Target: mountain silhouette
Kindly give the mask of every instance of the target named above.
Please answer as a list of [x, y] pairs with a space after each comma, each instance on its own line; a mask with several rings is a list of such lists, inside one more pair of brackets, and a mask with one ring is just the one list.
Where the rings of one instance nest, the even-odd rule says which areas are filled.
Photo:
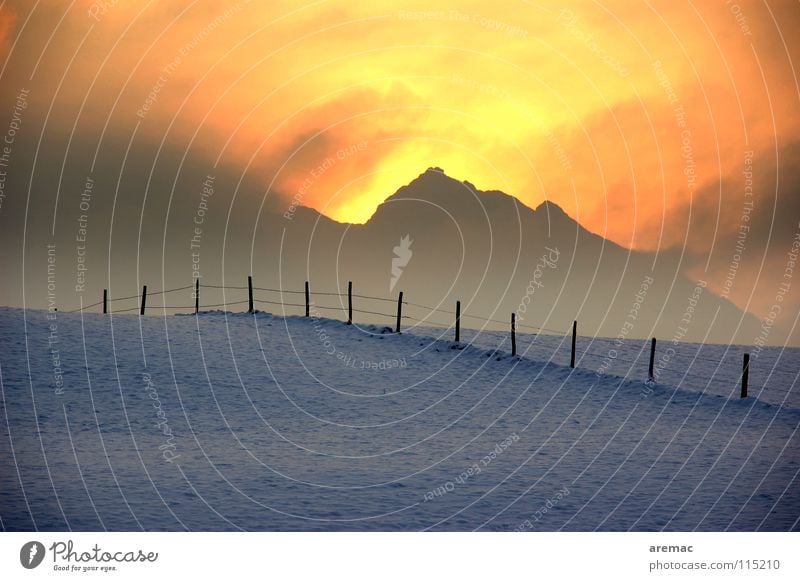
[[[297, 208], [291, 220], [267, 214], [257, 230], [255, 248], [271, 249], [257, 266], [258, 277], [294, 290], [310, 279], [312, 288], [344, 291], [352, 279], [356, 293], [393, 299], [401, 289], [407, 301], [452, 311], [456, 300], [461, 300], [465, 325], [476, 326], [487, 324], [470, 314], [506, 322], [515, 311], [521, 325], [566, 332], [577, 318], [580, 334], [635, 338], [656, 336], [664, 340], [751, 342], [758, 332], [758, 320], [681, 273], [681, 262], [671, 255], [631, 251], [589, 231], [549, 200], [532, 209], [501, 191], [480, 191], [468, 182], [453, 179], [438, 168], [431, 168], [384, 200], [366, 224], [341, 224], [307, 208]], [[412, 242], [399, 275], [395, 250], [405, 238]], [[391, 314], [394, 307], [362, 300], [356, 307]], [[425, 320], [431, 324], [451, 324], [448, 314], [437, 314]], [[426, 310], [409, 306], [405, 312], [416, 319], [425, 319]], [[376, 321], [376, 316], [361, 316], [363, 320]], [[494, 329], [501, 323], [488, 323]]]
[[[356, 296], [354, 308], [380, 314], [356, 313], [355, 322], [393, 324], [397, 294], [402, 291], [407, 302], [446, 310], [435, 315], [409, 303], [403, 314], [433, 325], [450, 325], [456, 300], [462, 301], [463, 326], [506, 328], [513, 311], [523, 332], [539, 327], [566, 334], [577, 319], [579, 334], [750, 344], [760, 334], [760, 321], [687, 278], [680, 252], [654, 253], [631, 251], [587, 230], [552, 201], [531, 208], [501, 191], [481, 191], [468, 182], [455, 179], [432, 167], [385, 199], [365, 224], [339, 223], [287, 196], [264, 190], [259, 177], [219, 174], [198, 225], [199, 187], [206, 179], [198, 168], [180, 177], [174, 198], [154, 190], [147, 198], [147, 219], [139, 221], [148, 172], [137, 172], [120, 184], [119, 197], [101, 194], [115, 191], [116, 177], [96, 180], [99, 193], [93, 201], [86, 255], [86, 281], [79, 294], [76, 289], [75, 228], [82, 214], [77, 204], [63, 204], [53, 242], [59, 249], [56, 273], [58, 310], [98, 303], [107, 287], [110, 297], [132, 297], [111, 305], [117, 311], [135, 312], [142, 285], [147, 284], [150, 291], [191, 286], [197, 273], [201, 273], [201, 307], [245, 310], [247, 275], [252, 274], [256, 287], [286, 289], [289, 293], [258, 291], [256, 307], [280, 314], [304, 313], [302, 290], [307, 279], [321, 315], [342, 318], [347, 299], [324, 293], [347, 293], [347, 281], [353, 281], [355, 294], [382, 297], [387, 301], [370, 301]], [[26, 289], [39, 289], [22, 299], [20, 286], [7, 291], [7, 303], [45, 308], [48, 268], [25, 269]], [[194, 299], [189, 289], [148, 298], [148, 313], [166, 304], [166, 313], [193, 309]], [[30, 236], [29, 253], [47, 267], [47, 248], [40, 237]], [[31, 232], [49, 231], [51, 222], [46, 219], [31, 225]], [[222, 284], [240, 288], [223, 291], [212, 286]], [[21, 272], [22, 263], [9, 265], [10, 271]]]

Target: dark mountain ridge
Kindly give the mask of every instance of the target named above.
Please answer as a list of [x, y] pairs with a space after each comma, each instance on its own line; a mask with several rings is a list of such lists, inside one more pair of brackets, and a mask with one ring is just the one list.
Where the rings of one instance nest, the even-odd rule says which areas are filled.
[[[471, 184], [451, 178], [438, 168], [431, 168], [384, 200], [367, 223], [356, 225], [337, 223], [308, 210], [285, 225], [284, 260], [272, 263], [261, 276], [280, 271], [280, 281], [298, 289], [307, 278], [317, 287], [345, 289], [351, 279], [360, 293], [390, 298], [403, 289], [407, 300], [451, 310], [456, 300], [461, 300], [465, 312], [505, 321], [515, 311], [522, 324], [566, 331], [576, 318], [583, 334], [630, 337], [658, 336], [667, 339], [725, 342], [750, 341], [757, 335], [758, 320], [708, 291], [703, 281], [692, 281], [681, 273], [681, 263], [670, 257], [626, 249], [585, 229], [553, 202], [544, 202], [533, 209], [501, 191], [480, 191]], [[280, 247], [275, 238], [281, 227], [259, 228], [258, 248]], [[435, 315], [426, 322], [449, 324], [445, 316]], [[411, 310], [408, 315], [424, 320], [425, 312]], [[402, 240], [411, 240], [407, 249], [402, 249]]]

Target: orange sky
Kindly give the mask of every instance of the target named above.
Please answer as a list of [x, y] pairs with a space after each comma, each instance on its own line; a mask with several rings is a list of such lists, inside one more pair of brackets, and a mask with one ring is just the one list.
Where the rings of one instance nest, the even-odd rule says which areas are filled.
[[[339, 220], [364, 221], [384, 197], [432, 164], [484, 188], [504, 189], [532, 206], [549, 197], [590, 227], [627, 246], [653, 248], [658, 244], [661, 219], [687, 202], [691, 194], [683, 172], [680, 129], [672, 112], [677, 105], [685, 109], [699, 188], [742, 166], [744, 149], [768, 149], [798, 131], [797, 91], [786, 54], [797, 56], [796, 34], [780, 39], [769, 11], [759, 3], [700, 2], [694, 5], [666, 1], [632, 8], [629, 2], [607, 2], [601, 7], [578, 1], [555, 10], [533, 3], [438, 2], [436, 11], [419, 9], [406, 2], [371, 2], [367, 9], [340, 2], [321, 2], [298, 8], [293, 3], [159, 2], [143, 10], [140, 2], [99, 3], [84, 1], [85, 9], [73, 8], [45, 52], [45, 62], [73, 56], [81, 36], [92, 28], [69, 75], [83, 81], [64, 91], [60, 98], [84, 99], [86, 83], [94, 80], [97, 99], [121, 98], [120, 108], [137, 109], [168, 64], [180, 57], [143, 124], [156, 133], [174, 118], [176, 131], [211, 130], [218, 141], [211, 148], [245, 163], [257, 150], [273, 161], [264, 178], [275, 178], [275, 189], [293, 196], [309, 176], [314, 180], [304, 202]], [[340, 150], [361, 143], [367, 144], [357, 155], [340, 159], [320, 177], [310, 176], [311, 169]], [[769, 98], [780, 121], [775, 128], [764, 104]], [[680, 229], [665, 234], [668, 245], [681, 238]], [[783, 7], [777, 3], [772, 9], [779, 22]], [[49, 1], [54, 11], [65, 3]]]
[[[431, 165], [485, 189], [501, 189], [534, 207], [545, 198], [556, 202], [588, 228], [623, 245], [648, 250], [689, 245], [694, 251], [708, 251], [716, 230], [731, 233], [737, 226], [743, 188], [741, 175], [747, 150], [756, 152], [754, 172], [775, 178], [776, 154], [791, 143], [800, 128], [797, 81], [792, 62], [798, 62], [797, 2], [629, 2], [625, 0], [562, 3], [461, 1], [437, 3], [435, 11], [409, 2], [316, 2], [312, 3], [239, 1], [75, 2], [43, 0], [32, 14], [29, 2], [8, 1], [0, 11], [3, 55], [11, 55], [6, 76], [34, 85], [34, 96], [56, 104], [56, 111], [74, 111], [72, 119], [53, 117], [51, 123], [98, 131], [111, 119], [112, 125], [154, 140], [194, 140], [212, 159], [263, 175], [265, 188], [288, 201], [293, 197], [340, 221], [364, 222], [383, 199]], [[713, 218], [708, 235], [687, 237], [687, 217], [697, 203]], [[775, 190], [756, 188], [757, 201], [775, 198]], [[24, 25], [24, 34], [12, 53], [11, 46]], [[159, 89], [146, 111], [148, 92]]]

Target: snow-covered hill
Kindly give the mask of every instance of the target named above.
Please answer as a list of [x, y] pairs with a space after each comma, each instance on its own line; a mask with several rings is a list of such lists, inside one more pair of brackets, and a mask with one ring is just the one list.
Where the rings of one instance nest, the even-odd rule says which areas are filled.
[[328, 319], [209, 312], [197, 316], [59, 315], [50, 320], [46, 311], [0, 309], [0, 370], [4, 429], [0, 438], [0, 515], [3, 529], [248, 530], [784, 530], [800, 528], [798, 350], [765, 349], [753, 363], [750, 399], [737, 398], [741, 349], [681, 344], [660, 368], [656, 386], [644, 385], [648, 353], [642, 343], [579, 338], [579, 369], [568, 368], [569, 345], [560, 337], [519, 335], [520, 357], [512, 358], [505, 334], [464, 330], [461, 345], [453, 344], [450, 331], [419, 327], [397, 335], [387, 328], [350, 326]]

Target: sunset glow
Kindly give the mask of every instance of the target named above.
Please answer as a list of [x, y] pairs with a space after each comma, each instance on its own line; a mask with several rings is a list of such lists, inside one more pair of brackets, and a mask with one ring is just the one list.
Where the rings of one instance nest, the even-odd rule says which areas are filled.
[[[484, 189], [501, 189], [533, 208], [545, 199], [555, 201], [587, 228], [626, 247], [650, 250], [684, 247], [696, 252], [712, 252], [719, 236], [735, 232], [743, 196], [746, 156], [753, 160], [752, 171], [768, 188], [756, 188], [755, 204], [774, 203], [776, 166], [800, 129], [797, 80], [791, 64], [799, 58], [797, 39], [778, 33], [777, 24], [792, 19], [792, 2], [651, 3], [634, 6], [621, 0], [596, 4], [565, 2], [556, 7], [529, 3], [441, 2], [431, 11], [401, 2], [372, 2], [363, 7], [335, 1], [299, 6], [290, 2], [119, 3], [83, 0], [83, 8], [65, 11], [62, 1], [46, 0], [47, 8], [31, 13], [27, 2], [7, 2], [0, 11], [0, 32], [7, 77], [32, 87], [31, 99], [40, 110], [52, 106], [60, 113], [48, 119], [48, 130], [68, 134], [74, 125], [97, 136], [111, 132], [203, 150], [211, 162], [259, 176], [268, 195], [315, 208], [339, 222], [366, 222], [381, 201], [432, 165]], [[709, 228], [689, 230], [689, 215], [709, 215]]]
[[[684, 213], [692, 193], [742, 169], [744, 149], [770, 150], [798, 131], [795, 85], [765, 88], [764, 79], [786, 72], [797, 42], [772, 38], [756, 52], [750, 42], [770, 29], [773, 16], [756, 2], [733, 9], [723, 3], [702, 3], [689, 12], [671, 2], [619, 12], [626, 2], [607, 3], [602, 8], [581, 3], [557, 9], [522, 4], [493, 6], [490, 14], [484, 2], [439, 4], [437, 10], [412, 10], [398, 2], [371, 3], [368, 9], [337, 3], [323, 3], [292, 9], [286, 5], [218, 2], [190, 8], [167, 1], [145, 10], [137, 3], [85, 3], [88, 13], [70, 12], [68, 21], [95, 25], [80, 50], [80, 36], [64, 25], [41, 56], [44, 66], [79, 54], [81, 60], [67, 72], [71, 88], [62, 89], [58, 101], [81, 101], [94, 82], [88, 100], [98, 103], [120, 98], [116, 111], [148, 132], [195, 132], [213, 136], [211, 149], [230, 163], [245, 164], [254, 153], [269, 162], [258, 168], [279, 194], [293, 196], [316, 167], [330, 156], [338, 162], [314, 180], [305, 202], [338, 220], [364, 222], [382, 199], [432, 164], [481, 187], [504, 189], [531, 206], [547, 198], [559, 203], [588, 226], [627, 246], [650, 248], [682, 240], [681, 228], [672, 226], [660, 237], [662, 218]], [[687, 183], [675, 107], [684, 109], [697, 186]], [[159, 91], [142, 120], [134, 115], [153, 88]], [[4, 11], [2, 31], [18, 18], [13, 1]], [[336, 156], [359, 143], [367, 144], [357, 155]]]
[[[800, 0], [437, 0], [68, 0], [0, 0], [0, 416], [0, 530], [18, 533], [6, 537], [8, 570], [65, 573], [115, 572], [123, 579], [208, 576], [347, 579], [510, 579], [523, 570], [542, 577], [641, 579], [645, 571], [688, 580], [698, 571], [764, 572], [763, 579], [790, 576], [800, 528], [800, 80]], [[491, 548], [495, 532], [535, 532]], [[586, 534], [615, 533], [613, 550]], [[436, 542], [397, 543], [427, 530]], [[358, 533], [358, 542], [335, 543], [337, 532]], [[620, 531], [636, 534], [628, 550]]]

